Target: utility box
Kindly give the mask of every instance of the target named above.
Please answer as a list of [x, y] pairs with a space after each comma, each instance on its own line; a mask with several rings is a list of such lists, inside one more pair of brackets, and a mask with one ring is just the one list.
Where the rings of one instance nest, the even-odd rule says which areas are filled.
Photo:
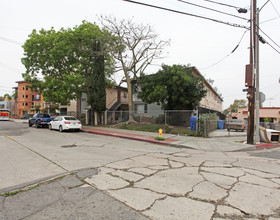
[[245, 85], [246, 87], [250, 87], [253, 86], [253, 73], [252, 68], [253, 70], [253, 66], [252, 64], [248, 64], [247, 66], [246, 64], [245, 77]]

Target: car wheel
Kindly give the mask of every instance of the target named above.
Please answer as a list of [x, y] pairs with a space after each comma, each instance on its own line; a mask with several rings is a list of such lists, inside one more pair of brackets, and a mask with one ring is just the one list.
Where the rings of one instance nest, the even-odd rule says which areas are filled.
[[40, 126], [37, 122], [36, 124], [36, 128], [40, 128]]
[[32, 125], [30, 121], [29, 123], [29, 127], [32, 127]]
[[49, 127], [49, 130], [52, 130], [52, 125], [50, 123], [48, 127]]
[[61, 125], [59, 127], [59, 131], [62, 132], [63, 132], [63, 129]]

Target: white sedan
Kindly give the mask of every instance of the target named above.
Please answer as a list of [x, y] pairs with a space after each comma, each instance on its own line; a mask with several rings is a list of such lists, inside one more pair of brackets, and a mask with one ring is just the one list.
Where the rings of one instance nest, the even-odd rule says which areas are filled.
[[72, 116], [59, 116], [57, 117], [49, 123], [49, 128], [50, 130], [54, 129], [55, 130], [59, 130], [61, 132], [65, 130], [80, 130], [82, 129], [82, 125], [80, 121], [76, 118]]

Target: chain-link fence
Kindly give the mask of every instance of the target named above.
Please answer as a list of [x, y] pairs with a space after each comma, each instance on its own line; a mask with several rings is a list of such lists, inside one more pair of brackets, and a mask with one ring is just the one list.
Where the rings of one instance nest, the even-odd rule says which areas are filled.
[[276, 123], [268, 122], [270, 123], [266, 122], [260, 122], [260, 124], [259, 125], [267, 129], [271, 129], [280, 131], [280, 123]]
[[[141, 124], [145, 123], [156, 124], [166, 124], [174, 126], [179, 126], [190, 127], [190, 119], [191, 115], [195, 112], [192, 110], [171, 110], [165, 111], [161, 110], [157, 110], [155, 111], [150, 111], [146, 113], [135, 113], [134, 111], [133, 116], [134, 120]], [[129, 111], [108, 111], [104, 113], [107, 114], [107, 124], [110, 125], [121, 123], [128, 121], [129, 117]]]

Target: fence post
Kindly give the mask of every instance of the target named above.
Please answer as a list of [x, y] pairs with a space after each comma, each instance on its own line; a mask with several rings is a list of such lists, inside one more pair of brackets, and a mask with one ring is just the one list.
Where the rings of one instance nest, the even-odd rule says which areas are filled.
[[164, 111], [165, 119], [165, 126], [167, 124], [166, 113], [166, 111]]
[[204, 117], [203, 122], [204, 120], [204, 137], [208, 136], [206, 135], [207, 131], [207, 121]]

